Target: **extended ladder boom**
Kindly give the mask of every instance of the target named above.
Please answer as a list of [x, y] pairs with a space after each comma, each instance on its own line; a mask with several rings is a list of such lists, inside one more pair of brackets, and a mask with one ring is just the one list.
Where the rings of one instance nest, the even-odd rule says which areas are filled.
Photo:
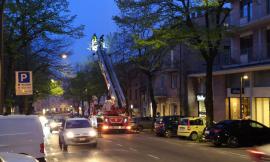
[[[109, 93], [112, 96], [116, 99], [117, 99], [118, 107], [124, 108], [125, 106], [126, 108], [126, 100], [124, 96], [123, 92], [118, 79], [114, 70], [113, 65], [111, 59], [107, 53], [106, 55], [106, 51], [103, 47], [103, 37], [102, 35], [99, 42], [95, 42], [97, 43], [96, 54], [98, 55], [99, 63], [100, 67], [106, 83]], [[92, 39], [92, 43], [93, 45], [93, 41]]]

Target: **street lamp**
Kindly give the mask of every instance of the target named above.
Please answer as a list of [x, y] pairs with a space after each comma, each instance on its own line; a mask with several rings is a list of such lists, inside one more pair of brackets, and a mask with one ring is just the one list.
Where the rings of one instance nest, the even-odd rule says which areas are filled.
[[241, 76], [240, 81], [240, 117], [242, 120], [243, 116], [243, 107], [242, 100], [243, 86], [243, 81], [248, 79], [248, 75], [243, 75], [245, 76]]
[[68, 57], [67, 54], [62, 54], [61, 57], [62, 59], [66, 59]]

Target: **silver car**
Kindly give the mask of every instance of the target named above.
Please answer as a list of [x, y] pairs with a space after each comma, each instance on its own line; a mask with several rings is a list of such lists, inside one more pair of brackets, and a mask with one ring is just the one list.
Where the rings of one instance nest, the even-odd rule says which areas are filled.
[[59, 138], [59, 145], [61, 149], [65, 151], [67, 150], [69, 145], [90, 145], [94, 147], [98, 146], [97, 145], [97, 137], [98, 133], [97, 133], [96, 129], [92, 128], [90, 123], [88, 119], [82, 118], [71, 118], [66, 120], [63, 127], [61, 129], [60, 127]]

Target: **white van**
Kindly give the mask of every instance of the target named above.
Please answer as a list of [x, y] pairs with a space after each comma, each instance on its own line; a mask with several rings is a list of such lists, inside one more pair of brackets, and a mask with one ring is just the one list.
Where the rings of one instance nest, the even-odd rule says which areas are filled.
[[29, 155], [34, 157], [41, 162], [45, 162], [44, 145], [44, 137], [41, 123], [40, 122], [38, 116], [30, 115], [17, 115], [1, 116], [0, 114], [0, 152], [7, 152], [23, 154]]

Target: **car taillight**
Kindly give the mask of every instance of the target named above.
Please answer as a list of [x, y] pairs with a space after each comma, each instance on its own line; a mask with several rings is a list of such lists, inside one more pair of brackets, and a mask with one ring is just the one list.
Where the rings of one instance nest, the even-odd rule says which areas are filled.
[[223, 130], [219, 129], [214, 129], [213, 132], [215, 133], [219, 133]]
[[188, 130], [190, 130], [190, 120], [188, 120], [187, 129]]
[[265, 153], [261, 151], [259, 151], [255, 149], [251, 150], [248, 150], [249, 153], [252, 159], [256, 162], [260, 162], [263, 158], [265, 155]]
[[40, 146], [40, 153], [44, 153], [45, 148], [44, 143], [41, 143]]

